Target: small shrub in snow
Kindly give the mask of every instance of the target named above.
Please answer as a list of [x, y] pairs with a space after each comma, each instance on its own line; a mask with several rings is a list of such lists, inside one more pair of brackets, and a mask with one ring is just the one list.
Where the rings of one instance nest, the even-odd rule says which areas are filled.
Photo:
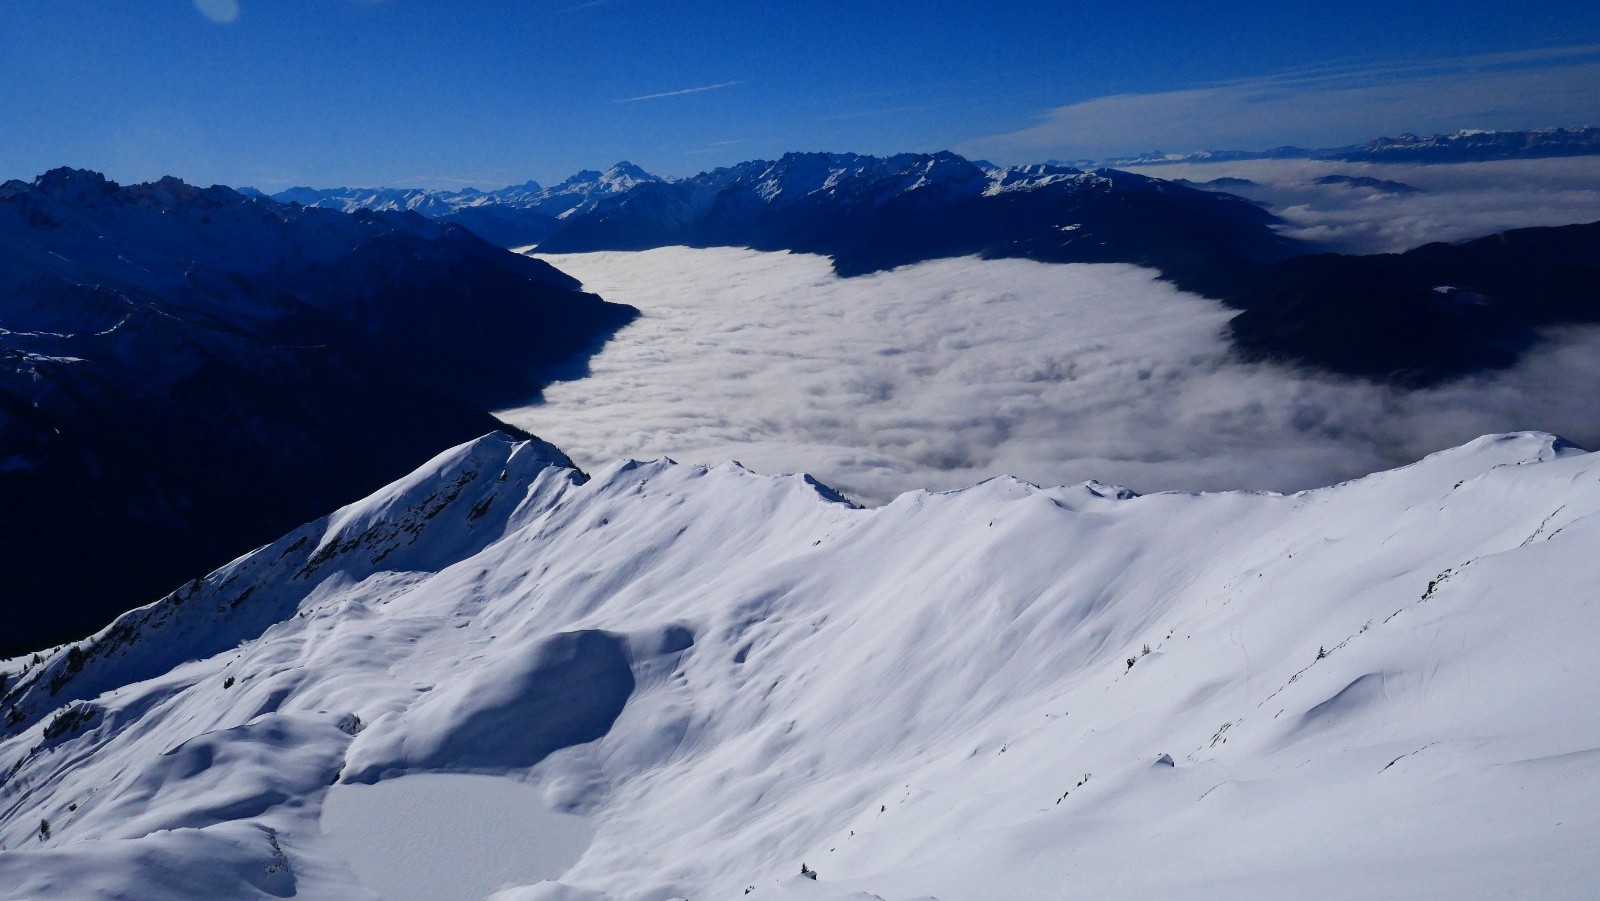
[[51, 740], [73, 732], [94, 719], [96, 711], [93, 706], [85, 704], [77, 704], [62, 708], [43, 729], [44, 739]]

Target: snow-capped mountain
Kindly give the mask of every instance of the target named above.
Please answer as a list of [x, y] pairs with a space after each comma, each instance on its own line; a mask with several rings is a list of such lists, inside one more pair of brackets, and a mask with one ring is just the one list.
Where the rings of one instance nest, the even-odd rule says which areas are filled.
[[414, 211], [433, 219], [460, 224], [492, 243], [507, 247], [535, 244], [558, 229], [562, 220], [589, 211], [600, 199], [661, 179], [624, 160], [604, 171], [585, 170], [548, 189], [533, 181], [488, 192], [470, 188], [459, 191], [378, 188], [370, 189], [296, 187], [271, 195], [274, 200], [352, 213], [364, 209], [379, 211]]
[[960, 492], [907, 494], [885, 507], [861, 510], [809, 479], [658, 462], [619, 462], [588, 479], [548, 445], [491, 436], [456, 448], [373, 496], [305, 526], [56, 654], [6, 663], [0, 800], [0, 896], [11, 898], [481, 898], [583, 901], [684, 898], [1048, 898], [1108, 892], [1160, 898], [1582, 897], [1600, 876], [1592, 839], [1600, 825], [1599, 607], [1600, 459], [1545, 434], [1491, 436], [1394, 471], [1303, 494], [1137, 495], [1095, 483], [1044, 489], [1003, 477]]
[[1161, 265], [1196, 256], [1236, 259], [1271, 259], [1291, 253], [1292, 243], [1272, 232], [1273, 216], [1242, 199], [1187, 189], [1173, 183], [1110, 170], [1087, 172], [1051, 166], [987, 169], [948, 152], [875, 157], [852, 154], [791, 153], [775, 161], [755, 161], [670, 182], [647, 183], [602, 201], [586, 214], [576, 215], [539, 245], [546, 252], [643, 249], [666, 245], [733, 246], [827, 254], [841, 274], [858, 274], [929, 259], [974, 254], [1058, 262], [1111, 261]]
[[1526, 130], [1461, 130], [1453, 133], [1422, 136], [1404, 134], [1398, 137], [1378, 137], [1364, 144], [1327, 153], [1328, 158], [1363, 162], [1444, 163], [1591, 155], [1600, 154], [1600, 126], [1546, 128]]
[[385, 483], [446, 447], [501, 425], [484, 411], [500, 399], [534, 396], [545, 369], [588, 351], [636, 313], [578, 291], [576, 282], [546, 264], [505, 252], [464, 231], [411, 213], [342, 213], [251, 198], [223, 187], [198, 188], [174, 179], [121, 187], [92, 172], [59, 168], [33, 181], [0, 184], [0, 566], [7, 574], [0, 651], [14, 652], [85, 634], [110, 618], [336, 505]]
[[[295, 187], [267, 196], [281, 203], [298, 203], [305, 206], [353, 213], [359, 210], [369, 210], [381, 212], [416, 212], [431, 218], [439, 218], [453, 212], [471, 198], [482, 197], [483, 193], [471, 188], [456, 192], [444, 192], [421, 189], [361, 188], [336, 188], [320, 189], [305, 187]], [[521, 196], [528, 191], [539, 192], [539, 185], [530, 181], [526, 185], [505, 189], [513, 196]]]

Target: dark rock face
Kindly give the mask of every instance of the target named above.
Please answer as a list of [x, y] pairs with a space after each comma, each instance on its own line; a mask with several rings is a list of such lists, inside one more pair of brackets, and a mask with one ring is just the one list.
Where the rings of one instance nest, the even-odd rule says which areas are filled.
[[1400, 254], [1357, 256], [1314, 254], [1268, 264], [1198, 267], [1178, 273], [1174, 279], [1181, 287], [1216, 297], [1244, 311], [1229, 324], [1233, 340], [1245, 357], [1289, 362], [1406, 386], [1423, 386], [1474, 371], [1508, 366], [1537, 341], [1541, 327], [1600, 322], [1600, 222], [1586, 225], [1522, 229], [1459, 244], [1431, 244]]
[[486, 412], [497, 401], [535, 395], [543, 372], [592, 350], [637, 312], [581, 292], [576, 282], [543, 263], [507, 253], [466, 232], [410, 213], [345, 213], [281, 204], [221, 187], [199, 189], [174, 179], [123, 188], [91, 172], [56, 170], [32, 182], [0, 185], [0, 569], [7, 573], [0, 656], [74, 638], [293, 527], [396, 479], [442, 449], [505, 426]]
[[1341, 174], [1332, 174], [1314, 179], [1313, 184], [1324, 186], [1333, 186], [1372, 191], [1389, 194], [1406, 195], [1424, 193], [1423, 189], [1397, 181], [1361, 176], [1352, 176]]

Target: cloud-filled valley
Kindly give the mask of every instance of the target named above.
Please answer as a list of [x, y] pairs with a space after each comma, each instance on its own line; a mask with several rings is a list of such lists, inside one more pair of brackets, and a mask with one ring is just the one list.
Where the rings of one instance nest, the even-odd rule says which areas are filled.
[[[1269, 204], [1270, 210], [1284, 220], [1283, 233], [1345, 253], [1397, 253], [1428, 242], [1465, 240], [1511, 229], [1600, 221], [1600, 156], [1587, 156], [1435, 165], [1345, 162], [1302, 159], [1170, 164], [1131, 168], [1152, 177], [1207, 182], [1217, 179], [1245, 179], [1255, 184], [1218, 186], [1223, 190]], [[1382, 180], [1421, 189], [1411, 194], [1344, 184], [1316, 185], [1316, 180], [1331, 174]]]
[[1548, 429], [1589, 447], [1600, 443], [1594, 410], [1600, 387], [1600, 329], [1571, 329], [1556, 333], [1512, 370], [1415, 392], [1234, 361], [1221, 331], [1232, 312], [1210, 300], [1179, 292], [1150, 271], [1123, 265], [1053, 265], [1015, 260], [944, 259], [865, 277], [839, 279], [823, 257], [729, 249], [667, 249], [545, 257], [602, 296], [639, 307], [644, 313], [593, 359], [588, 377], [549, 386], [543, 403], [499, 414], [561, 447], [587, 467], [624, 456], [712, 463], [735, 459], [759, 471], [806, 471], [867, 503], [880, 503], [905, 490], [958, 488], [1003, 473], [1050, 485], [1097, 479], [1139, 490], [1303, 489], [1402, 464], [1481, 434], [1523, 428]]

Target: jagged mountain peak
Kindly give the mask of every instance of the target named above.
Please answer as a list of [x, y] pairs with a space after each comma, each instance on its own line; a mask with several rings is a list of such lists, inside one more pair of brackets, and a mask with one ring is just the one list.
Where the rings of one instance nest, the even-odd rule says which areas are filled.
[[628, 179], [636, 182], [661, 180], [657, 177], [630, 161], [622, 160], [607, 169], [603, 177], [609, 180]]
[[598, 191], [613, 193], [625, 191], [638, 184], [663, 180], [629, 161], [623, 160], [602, 171], [596, 170], [582, 170], [568, 178], [551, 190], [551, 194]]
[[12, 180], [0, 186], [0, 199], [9, 200], [25, 197], [90, 207], [100, 198], [115, 198], [125, 202], [152, 204], [160, 207], [169, 208], [199, 200], [215, 205], [248, 199], [244, 195], [220, 184], [203, 188], [170, 175], [148, 182], [123, 185], [94, 170], [60, 167], [42, 173], [32, 181]]

